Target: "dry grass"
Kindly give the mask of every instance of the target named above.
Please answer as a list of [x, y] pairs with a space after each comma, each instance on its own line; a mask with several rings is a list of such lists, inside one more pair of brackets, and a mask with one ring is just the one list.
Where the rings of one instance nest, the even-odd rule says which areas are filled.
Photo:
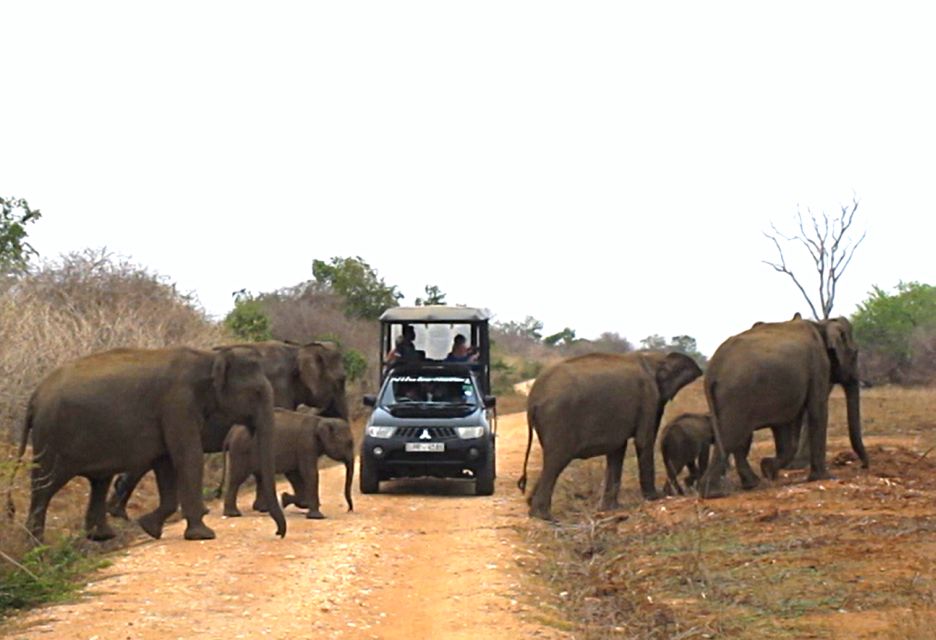
[[[873, 468], [862, 471], [849, 453], [843, 397], [836, 392], [831, 400], [829, 457], [835, 481], [805, 484], [803, 472], [790, 472], [776, 482], [720, 500], [702, 501], [690, 496], [647, 503], [639, 498], [633, 452], [625, 464], [622, 513], [596, 513], [603, 474], [603, 459], [576, 462], [561, 476], [553, 503], [559, 526], [531, 522], [526, 531], [530, 544], [539, 546], [542, 556], [529, 568], [540, 576], [580, 638], [691, 638], [714, 637], [761, 638], [931, 638], [936, 592], [936, 451], [927, 454], [936, 443], [936, 389], [884, 387], [865, 390], [862, 400], [866, 439]], [[683, 411], [706, 410], [699, 383], [686, 388], [667, 411], [667, 418]], [[759, 432], [751, 460], [772, 454], [773, 445], [768, 432]]]
[[[15, 451], [29, 395], [47, 374], [65, 362], [90, 353], [117, 347], [157, 347], [183, 345], [205, 348], [231, 340], [224, 330], [209, 320], [195, 302], [162, 278], [105, 252], [90, 251], [63, 257], [59, 262], [47, 264], [0, 290], [0, 422], [0, 474], [5, 494], [9, 485], [19, 516], [12, 522], [0, 517], [0, 550], [8, 557], [0, 560], [0, 578], [11, 577], [15, 561], [22, 560], [33, 543], [20, 522], [27, 506], [29, 490], [25, 464], [13, 480]], [[88, 492], [86, 482], [77, 478], [58, 493], [50, 508], [47, 539], [55, 545], [81, 535]], [[93, 548], [106, 550], [120, 546], [139, 535], [138, 527], [118, 523], [119, 539]], [[148, 482], [136, 499], [153, 502], [152, 484]], [[74, 557], [65, 552], [54, 557]]]

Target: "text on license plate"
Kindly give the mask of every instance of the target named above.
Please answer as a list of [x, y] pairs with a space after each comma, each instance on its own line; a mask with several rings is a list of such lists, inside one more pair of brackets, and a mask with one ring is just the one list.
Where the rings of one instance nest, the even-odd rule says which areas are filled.
[[413, 442], [405, 443], [405, 451], [410, 452], [445, 452], [445, 444], [441, 442], [423, 443]]

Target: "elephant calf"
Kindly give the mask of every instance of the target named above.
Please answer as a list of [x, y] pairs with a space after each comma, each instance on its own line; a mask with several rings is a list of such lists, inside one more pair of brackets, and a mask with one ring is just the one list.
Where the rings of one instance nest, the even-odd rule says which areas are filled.
[[[312, 519], [325, 518], [320, 509], [318, 486], [318, 459], [323, 454], [346, 465], [346, 474], [344, 491], [349, 510], [353, 510], [351, 491], [354, 462], [354, 442], [349, 423], [341, 418], [327, 418], [308, 411], [292, 411], [276, 408], [274, 412], [273, 440], [275, 472], [285, 474], [296, 495], [283, 492], [282, 497], [283, 508], [291, 504], [308, 509], [306, 517]], [[236, 504], [239, 487], [252, 473], [257, 481], [258, 497], [254, 504], [255, 509], [266, 511], [269, 507], [260, 496], [260, 481], [257, 452], [254, 440], [245, 427], [237, 426], [230, 431], [221, 450], [228, 453], [228, 485], [224, 501], [224, 516], [241, 516]]]
[[677, 477], [684, 467], [690, 471], [685, 483], [687, 487], [692, 486], [706, 470], [711, 446], [714, 442], [714, 434], [709, 414], [684, 413], [667, 424], [661, 437], [661, 451], [668, 478], [665, 487], [666, 495], [684, 495], [684, 491]]

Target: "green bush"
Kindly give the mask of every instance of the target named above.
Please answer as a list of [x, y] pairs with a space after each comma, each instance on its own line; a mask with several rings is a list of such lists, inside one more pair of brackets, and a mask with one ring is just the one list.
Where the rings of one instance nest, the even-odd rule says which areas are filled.
[[29, 550], [15, 566], [12, 562], [8, 566], [11, 570], [7, 572], [0, 571], [0, 616], [14, 609], [22, 609], [44, 603], [60, 600], [72, 594], [81, 586], [77, 579], [91, 571], [103, 566], [107, 563], [99, 557], [88, 554], [81, 550], [81, 541], [77, 538], [65, 538], [53, 546], [39, 546]]
[[256, 342], [273, 339], [270, 320], [264, 311], [261, 303], [247, 295], [239, 295], [234, 308], [224, 319], [224, 324], [238, 339], [249, 342]]
[[352, 348], [343, 349], [343, 357], [346, 374], [349, 382], [354, 382], [362, 378], [366, 372], [368, 364], [366, 358], [358, 351]]

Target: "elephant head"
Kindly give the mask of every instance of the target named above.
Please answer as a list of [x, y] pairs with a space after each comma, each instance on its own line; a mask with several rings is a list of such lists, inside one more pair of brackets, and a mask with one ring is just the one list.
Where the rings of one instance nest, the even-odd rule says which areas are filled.
[[344, 495], [350, 511], [353, 511], [353, 503], [351, 495], [351, 488], [353, 480], [355, 450], [353, 436], [349, 424], [346, 420], [337, 418], [320, 418], [316, 427], [316, 438], [320, 452], [337, 461], [344, 463], [346, 470], [346, 475], [344, 489]]
[[660, 409], [684, 387], [702, 375], [702, 371], [696, 362], [687, 355], [676, 352], [666, 353], [649, 351], [642, 353], [644, 366], [656, 381], [660, 396], [659, 403]]
[[321, 408], [321, 415], [348, 420], [349, 412], [345, 389], [346, 377], [342, 352], [332, 343], [313, 342], [299, 348], [297, 355], [299, 378], [305, 390], [304, 404]]
[[850, 441], [853, 449], [861, 460], [863, 467], [868, 468], [868, 457], [862, 442], [860, 410], [860, 384], [858, 372], [858, 348], [853, 336], [851, 324], [845, 317], [820, 321], [816, 324], [825, 346], [830, 363], [830, 384], [838, 384], [843, 387], [846, 397], [847, 416]]
[[214, 350], [211, 373], [213, 401], [213, 411], [209, 410], [208, 428], [224, 431], [221, 441], [232, 424], [243, 424], [256, 437], [261, 476], [265, 479], [262, 483], [262, 491], [265, 498], [273, 507], [269, 513], [276, 523], [278, 535], [285, 536], [286, 526], [285, 519], [276, 499], [274, 473], [273, 431], [274, 427], [272, 386], [265, 375], [261, 360], [257, 354], [248, 353], [241, 349], [222, 349]]

